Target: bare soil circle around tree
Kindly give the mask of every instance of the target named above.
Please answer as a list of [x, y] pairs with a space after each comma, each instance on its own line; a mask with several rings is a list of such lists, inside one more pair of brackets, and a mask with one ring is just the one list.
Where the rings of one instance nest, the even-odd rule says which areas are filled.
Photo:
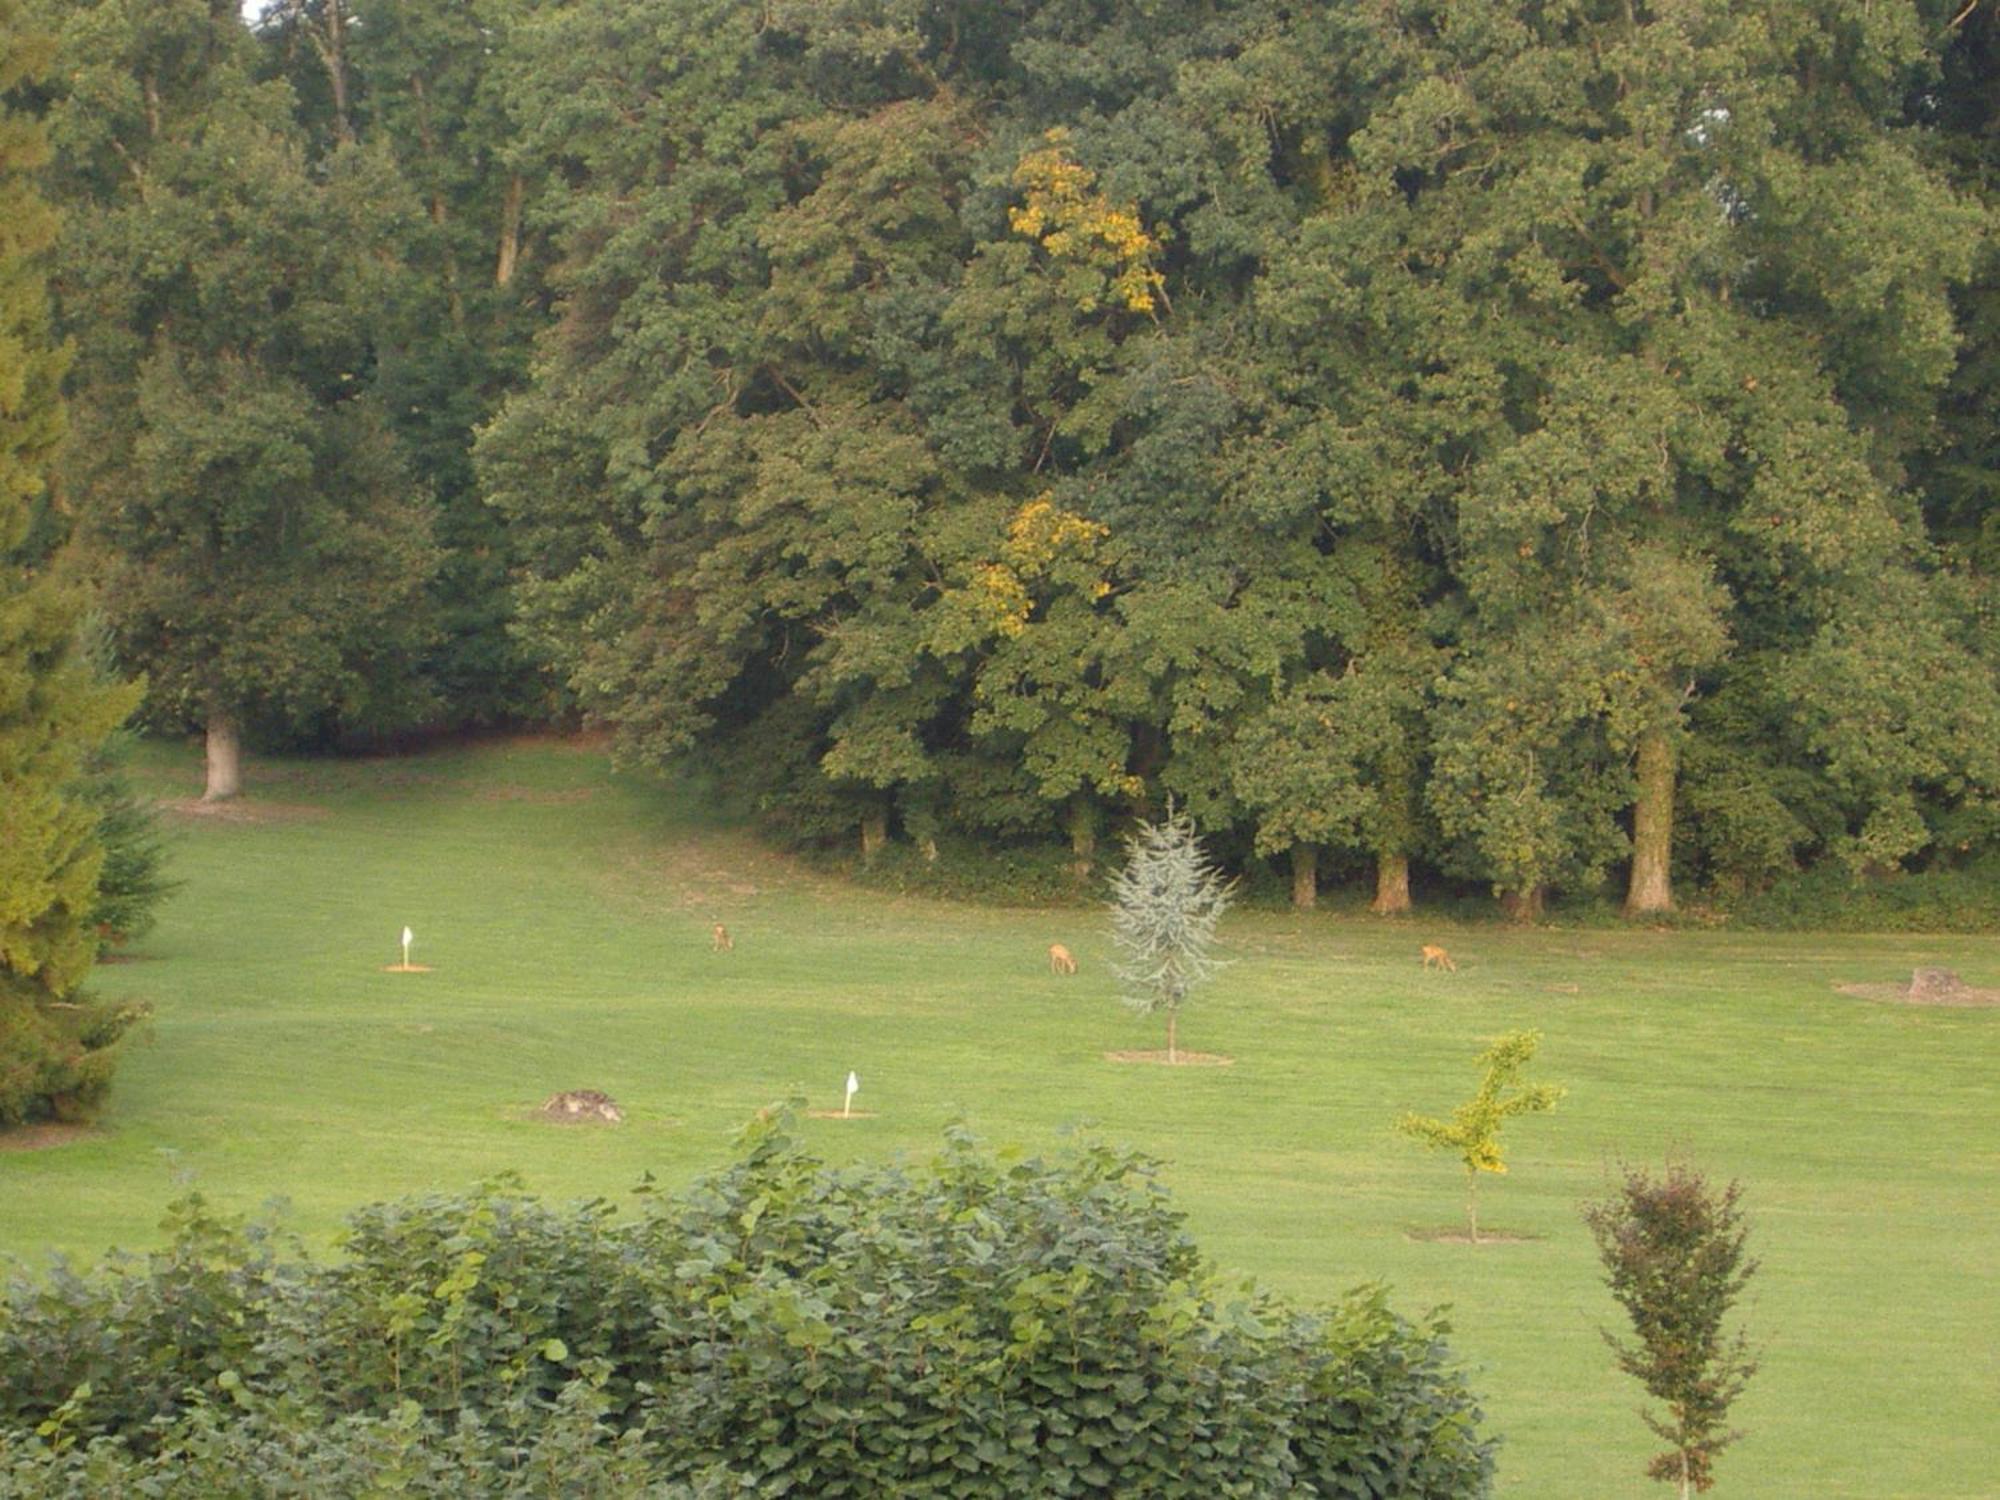
[[426, 973], [433, 972], [431, 966], [418, 964], [409, 964], [397, 963], [382, 966], [382, 972], [389, 973]]
[[1475, 1246], [1521, 1244], [1537, 1242], [1543, 1237], [1534, 1234], [1498, 1229], [1482, 1229], [1477, 1239], [1473, 1239], [1464, 1226], [1408, 1227], [1403, 1230], [1405, 1239], [1420, 1243], [1436, 1243]]
[[161, 811], [174, 816], [230, 823], [252, 824], [319, 820], [332, 816], [329, 809], [313, 804], [233, 799], [206, 801], [199, 798], [161, 799], [156, 805]]
[[1103, 1054], [1105, 1060], [1120, 1063], [1135, 1063], [1182, 1067], [1232, 1067], [1236, 1060], [1231, 1056], [1179, 1049], [1171, 1055], [1164, 1049], [1153, 1050], [1126, 1050], [1110, 1051]]
[[863, 1110], [844, 1112], [838, 1109], [811, 1109], [804, 1112], [805, 1117], [813, 1119], [829, 1119], [833, 1120], [852, 1119], [856, 1120], [873, 1119], [877, 1117], [876, 1112]]
[[1953, 971], [1937, 968], [1917, 968], [1908, 983], [1839, 983], [1834, 986], [1840, 993], [1880, 1003], [1925, 1007], [1968, 1008], [2000, 1008], [2000, 989], [1969, 986]]

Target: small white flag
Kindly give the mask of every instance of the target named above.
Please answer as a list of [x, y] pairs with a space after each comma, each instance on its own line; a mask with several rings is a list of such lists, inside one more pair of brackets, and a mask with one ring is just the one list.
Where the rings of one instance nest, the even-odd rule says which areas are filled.
[[851, 1110], [851, 1100], [860, 1087], [857, 1074], [851, 1070], [847, 1077], [845, 1098], [843, 1108], [843, 1117], [847, 1116]]

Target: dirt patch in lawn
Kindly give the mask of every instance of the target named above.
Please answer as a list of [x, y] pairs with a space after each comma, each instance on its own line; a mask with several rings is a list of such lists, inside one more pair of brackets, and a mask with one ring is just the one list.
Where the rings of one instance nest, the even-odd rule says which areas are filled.
[[860, 1110], [844, 1113], [840, 1110], [830, 1109], [805, 1110], [806, 1117], [816, 1119], [872, 1119], [876, 1117], [876, 1112]]
[[1230, 1056], [1181, 1049], [1170, 1055], [1166, 1050], [1122, 1050], [1103, 1053], [1105, 1060], [1115, 1062], [1200, 1067], [1225, 1067], [1234, 1065], [1235, 1059]]
[[1955, 972], [1934, 968], [1918, 968], [1907, 983], [1840, 983], [1834, 987], [1841, 993], [1881, 1003], [1958, 1008], [2000, 1008], [2000, 989], [1969, 986]]
[[[664, 905], [677, 911], [698, 913], [708, 923], [722, 916], [732, 918], [749, 903], [772, 889], [809, 894], [830, 894], [838, 887], [791, 857], [760, 846], [746, 835], [703, 831], [628, 855], [608, 876], [622, 894], [635, 895], [649, 906]], [[739, 948], [747, 935], [737, 931]], [[748, 934], [751, 947], [757, 935]]]
[[475, 800], [484, 803], [517, 803], [533, 805], [572, 805], [587, 802], [597, 796], [598, 788], [588, 786], [556, 789], [535, 788], [509, 784], [478, 789], [473, 796]]
[[27, 1152], [58, 1148], [99, 1135], [98, 1129], [92, 1125], [77, 1123], [41, 1122], [16, 1126], [0, 1131], [0, 1152]]
[[318, 820], [330, 816], [330, 809], [310, 804], [233, 799], [208, 803], [198, 798], [165, 799], [157, 804], [161, 811], [174, 816], [207, 821], [243, 824], [254, 824]]

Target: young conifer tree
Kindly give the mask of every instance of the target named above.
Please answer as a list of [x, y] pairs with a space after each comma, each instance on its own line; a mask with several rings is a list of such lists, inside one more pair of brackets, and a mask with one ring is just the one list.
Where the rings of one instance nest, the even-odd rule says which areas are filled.
[[1191, 991], [1214, 976], [1223, 963], [1211, 954], [1218, 922], [1231, 903], [1233, 886], [1207, 857], [1190, 819], [1170, 806], [1167, 817], [1159, 823], [1143, 823], [1127, 840], [1128, 858], [1112, 883], [1113, 938], [1125, 959], [1112, 967], [1124, 987], [1124, 1003], [1142, 1015], [1165, 1013], [1168, 1030], [1168, 1062], [1177, 1062], [1177, 1022], [1179, 1010]]

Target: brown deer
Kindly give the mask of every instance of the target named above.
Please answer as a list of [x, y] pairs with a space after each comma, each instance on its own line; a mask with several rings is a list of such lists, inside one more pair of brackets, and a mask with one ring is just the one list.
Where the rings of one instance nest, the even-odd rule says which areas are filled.
[[1074, 975], [1077, 971], [1077, 961], [1067, 947], [1059, 943], [1050, 944], [1048, 952], [1051, 973], [1059, 975]]
[[1435, 945], [1424, 945], [1422, 949], [1423, 967], [1428, 969], [1435, 965], [1444, 970], [1456, 972], [1457, 966], [1445, 948]]
[[713, 925], [712, 936], [712, 952], [718, 952], [733, 951], [734, 944], [733, 939], [724, 924], [718, 922]]

